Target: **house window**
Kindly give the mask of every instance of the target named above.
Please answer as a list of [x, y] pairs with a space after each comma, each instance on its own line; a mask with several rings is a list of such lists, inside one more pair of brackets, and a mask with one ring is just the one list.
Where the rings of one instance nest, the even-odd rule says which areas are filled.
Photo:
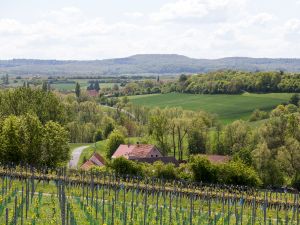
[[150, 156], [153, 157], [153, 155]]
[[155, 156], [158, 157], [158, 155]]

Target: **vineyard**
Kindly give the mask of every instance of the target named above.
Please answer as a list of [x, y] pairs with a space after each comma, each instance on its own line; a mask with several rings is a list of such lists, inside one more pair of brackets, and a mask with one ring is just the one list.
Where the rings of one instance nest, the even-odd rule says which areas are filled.
[[134, 225], [159, 224], [206, 224], [295, 224], [299, 225], [299, 195], [295, 193], [282, 192], [275, 192], [268, 190], [258, 190], [241, 186], [207, 185], [199, 183], [192, 183], [181, 181], [169, 181], [160, 179], [135, 177], [96, 172], [84, 172], [61, 169], [54, 171], [44, 170], [38, 170], [31, 167], [20, 167], [16, 168], [0, 167], [0, 224], [81, 224], [130, 224]]

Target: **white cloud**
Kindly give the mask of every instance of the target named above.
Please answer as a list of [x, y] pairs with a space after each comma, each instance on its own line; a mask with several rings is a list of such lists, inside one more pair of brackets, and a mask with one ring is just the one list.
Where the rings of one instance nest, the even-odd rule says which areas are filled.
[[275, 19], [274, 15], [267, 13], [261, 13], [256, 15], [252, 17], [250, 17], [250, 19], [248, 21], [249, 24], [254, 25], [262, 25], [262, 26], [266, 25], [271, 22], [275, 20]]
[[152, 14], [151, 17], [154, 20], [159, 22], [166, 21], [186, 21], [191, 22], [193, 19], [197, 22], [201, 21], [210, 22], [223, 22], [230, 17], [234, 17], [236, 13], [242, 10], [246, 0], [178, 0], [178, 1], [171, 3], [166, 4], [162, 6], [158, 12]]
[[0, 42], [5, 44], [0, 45], [1, 58], [46, 58], [69, 59], [89, 59], [119, 57], [142, 53], [176, 53], [198, 58], [218, 58], [228, 56], [278, 57], [299, 57], [300, 47], [300, 18], [296, 17], [292, 19], [283, 20], [268, 11], [259, 11], [254, 13], [248, 9], [248, 0], [177, 0], [170, 3], [163, 5], [154, 12], [143, 13], [135, 12], [124, 12], [122, 19], [111, 21], [105, 17], [93, 16], [75, 7], [69, 7], [47, 12], [32, 22], [25, 22], [19, 19], [5, 18], [0, 18]]
[[298, 19], [292, 19], [288, 21], [287, 21], [284, 26], [284, 30], [285, 38], [290, 41], [293, 42], [299, 42], [300, 34], [300, 20]]
[[139, 12], [127, 12], [123, 14], [125, 15], [125, 16], [136, 19], [137, 18], [143, 17], [145, 15], [143, 13]]

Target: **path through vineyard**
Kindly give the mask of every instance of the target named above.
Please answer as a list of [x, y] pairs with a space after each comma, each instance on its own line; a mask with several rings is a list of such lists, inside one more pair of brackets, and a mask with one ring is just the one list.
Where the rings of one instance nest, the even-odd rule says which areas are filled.
[[69, 163], [69, 167], [72, 168], [77, 168], [77, 165], [81, 154], [83, 150], [89, 147], [90, 146], [80, 146], [82, 147], [78, 147], [74, 149], [71, 155], [71, 159]]

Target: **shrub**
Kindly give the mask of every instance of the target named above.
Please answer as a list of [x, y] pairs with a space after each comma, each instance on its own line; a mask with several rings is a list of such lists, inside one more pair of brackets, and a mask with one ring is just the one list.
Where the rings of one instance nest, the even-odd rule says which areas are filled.
[[111, 168], [114, 170], [116, 174], [129, 175], [143, 175], [141, 167], [139, 164], [132, 161], [128, 160], [123, 157], [119, 157], [119, 158], [114, 159], [111, 164]]
[[258, 174], [257, 173], [253, 168], [248, 166], [241, 161], [231, 161], [231, 162], [224, 164], [219, 165], [218, 174], [218, 181], [221, 183], [231, 184], [236, 185], [240, 185], [257, 186], [261, 185], [261, 181]]
[[267, 119], [269, 116], [268, 112], [262, 111], [258, 109], [257, 109], [255, 110], [254, 110], [249, 119], [250, 122], [257, 121], [265, 119]]
[[158, 178], [171, 179], [176, 179], [177, 177], [175, 168], [174, 164], [172, 164], [170, 163], [165, 165], [165, 164], [159, 161], [153, 164], [154, 170], [154, 176]]
[[194, 181], [201, 182], [199, 181], [206, 182], [211, 182], [213, 183], [217, 181], [217, 168], [214, 164], [213, 166], [208, 159], [204, 157], [198, 155], [191, 158], [190, 163], [190, 165], [193, 176]]
[[94, 142], [97, 142], [103, 140], [103, 133], [101, 129], [99, 129], [95, 132], [94, 137]]

